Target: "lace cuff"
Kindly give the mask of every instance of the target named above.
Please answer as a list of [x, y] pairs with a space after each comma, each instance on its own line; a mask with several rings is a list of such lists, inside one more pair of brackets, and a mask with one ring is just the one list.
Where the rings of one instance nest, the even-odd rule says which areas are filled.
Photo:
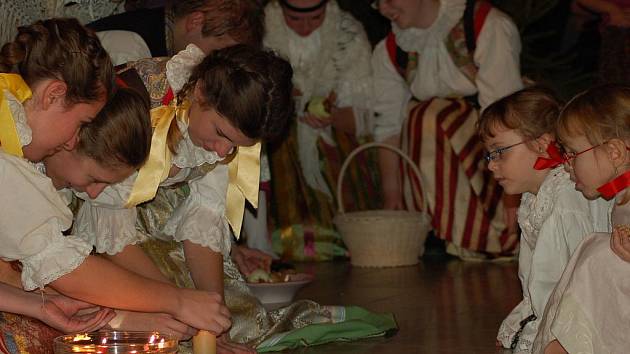
[[74, 236], [65, 237], [59, 234], [53, 237], [50, 243], [40, 252], [34, 255], [21, 260], [23, 267], [21, 276], [24, 289], [28, 291], [43, 287], [48, 284], [71, 272], [79, 266], [90, 253], [92, 248], [88, 243]]
[[98, 253], [106, 253], [110, 255], [114, 255], [120, 252], [128, 245], [138, 243], [146, 238], [137, 231], [135, 226], [137, 217], [137, 212], [136, 208], [124, 209], [111, 209], [92, 206], [88, 200], [82, 206], [77, 215], [75, 223], [75, 231], [76, 235], [95, 247]]
[[215, 252], [223, 254], [224, 256], [229, 255], [231, 246], [230, 233], [229, 227], [227, 221], [222, 214], [211, 208], [198, 202], [191, 195], [175, 212], [164, 227], [164, 234], [171, 235], [177, 241], [188, 240], [196, 244], [209, 248]]

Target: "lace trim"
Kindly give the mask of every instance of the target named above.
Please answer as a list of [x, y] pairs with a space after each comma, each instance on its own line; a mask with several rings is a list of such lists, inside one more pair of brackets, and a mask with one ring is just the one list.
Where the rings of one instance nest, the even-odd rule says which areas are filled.
[[182, 138], [178, 145], [178, 153], [173, 157], [172, 164], [173, 164], [180, 168], [192, 168], [205, 164], [203, 163], [214, 164], [223, 160], [215, 151], [209, 151], [195, 145], [190, 138], [188, 131], [188, 126], [185, 122], [178, 120], [177, 123], [182, 134]]
[[524, 193], [521, 202], [518, 212], [518, 222], [523, 231], [523, 238], [530, 246], [533, 250], [535, 246], [538, 234], [542, 225], [551, 214], [558, 194], [570, 181], [569, 174], [560, 166], [551, 171], [544, 180], [537, 194], [528, 193]]
[[[295, 85], [302, 93], [304, 102], [298, 102], [300, 107], [309, 100], [312, 95], [327, 95], [334, 84], [338, 82], [338, 78], [343, 71], [351, 68], [351, 63], [342, 63], [347, 45], [352, 42], [362, 29], [360, 24], [348, 14], [340, 10], [336, 3], [331, 1], [326, 6], [326, 18], [316, 33], [311, 35], [319, 36], [319, 47], [317, 51], [318, 55], [303, 60], [299, 63], [291, 63], [294, 70], [293, 80]], [[280, 5], [276, 2], [271, 2], [265, 7], [266, 28], [274, 28], [266, 33], [265, 45], [275, 50], [284, 57], [292, 58], [291, 46], [295, 50], [304, 46], [304, 40], [292, 40], [290, 28], [286, 25]], [[330, 65], [332, 59], [334, 65]]]
[[[173, 239], [180, 242], [187, 240], [227, 256], [230, 252], [231, 248], [231, 243], [229, 227], [224, 217], [213, 212], [198, 201], [191, 200], [192, 196], [184, 202], [194, 204], [184, 217], [171, 216], [161, 233], [167, 236], [172, 235]], [[159, 238], [161, 235], [153, 235]], [[179, 208], [186, 208], [181, 206]]]
[[193, 44], [189, 44], [186, 48], [171, 58], [166, 64], [166, 76], [169, 84], [175, 94], [178, 93], [187, 82], [194, 68], [203, 60], [206, 55], [201, 49]]
[[15, 123], [20, 142], [22, 146], [26, 146], [32, 142], [32, 129], [28, 126], [25, 111], [23, 104], [18, 101], [16, 97], [7, 90], [4, 90], [4, 94], [7, 100], [8, 105], [11, 112], [13, 116]]
[[424, 29], [413, 27], [406, 29], [402, 29], [392, 22], [392, 30], [396, 36], [396, 41], [402, 50], [409, 52], [417, 52], [422, 51], [442, 45], [444, 40], [456, 24], [462, 19], [466, 4], [466, 0], [441, 0], [438, 16], [432, 25], [428, 28]]
[[91, 252], [92, 247], [84, 241], [72, 236], [65, 237], [60, 235], [53, 242], [43, 249], [43, 251], [28, 258], [22, 260], [23, 267], [22, 274], [22, 282], [25, 290], [29, 291], [40, 288], [71, 272], [79, 266]]
[[517, 333], [505, 322], [507, 321], [503, 321], [503, 322], [500, 326], [497, 336], [497, 340], [501, 343], [504, 348], [509, 348], [513, 340], [514, 336]]
[[97, 253], [105, 253], [112, 256], [117, 254], [121, 252], [124, 248], [130, 245], [134, 245], [145, 241], [149, 239], [149, 236], [145, 235], [146, 234], [137, 231], [134, 226], [133, 232], [118, 233], [114, 236], [110, 237], [98, 237], [95, 247]]

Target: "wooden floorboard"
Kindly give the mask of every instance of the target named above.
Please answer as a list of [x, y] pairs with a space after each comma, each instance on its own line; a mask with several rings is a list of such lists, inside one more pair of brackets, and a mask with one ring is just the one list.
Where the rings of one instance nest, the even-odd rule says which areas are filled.
[[426, 257], [417, 266], [378, 269], [353, 267], [347, 262], [303, 263], [297, 265], [298, 270], [315, 274], [317, 279], [298, 293], [297, 299], [310, 299], [326, 305], [358, 305], [376, 312], [390, 312], [394, 314], [400, 329], [394, 336], [346, 343], [337, 343], [283, 352], [288, 353], [328, 354], [339, 353], [425, 353], [451, 354], [500, 353], [505, 352], [495, 348], [495, 337], [499, 324], [521, 298], [516, 262], [493, 263], [489, 262], [466, 262], [446, 256]]

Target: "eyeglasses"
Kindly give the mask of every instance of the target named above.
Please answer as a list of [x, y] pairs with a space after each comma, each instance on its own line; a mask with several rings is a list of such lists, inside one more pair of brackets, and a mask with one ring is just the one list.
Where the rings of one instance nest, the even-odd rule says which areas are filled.
[[561, 153], [566, 163], [574, 159], [578, 156], [594, 149], [607, 143], [607, 141], [605, 141], [599, 144], [578, 152], [571, 152], [566, 150], [562, 144], [559, 144], [561, 151]]
[[500, 160], [502, 154], [508, 150], [514, 147], [525, 143], [531, 141], [529, 140], [525, 140], [518, 143], [513, 144], [505, 147], [498, 148], [495, 150], [488, 152], [484, 157], [484, 159], [488, 162]]
[[[577, 152], [572, 152], [566, 151], [566, 150], [562, 144], [559, 145], [561, 150], [562, 155], [566, 162], [569, 162], [574, 159], [578, 156], [592, 150], [605, 144], [609, 141], [605, 141], [601, 143], [593, 146], [584, 150]], [[630, 147], [626, 146], [626, 150], [630, 151]]]

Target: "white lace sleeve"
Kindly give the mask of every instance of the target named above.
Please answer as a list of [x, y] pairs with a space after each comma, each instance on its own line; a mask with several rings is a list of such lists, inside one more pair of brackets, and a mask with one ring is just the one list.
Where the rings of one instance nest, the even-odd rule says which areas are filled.
[[19, 260], [23, 266], [22, 278], [24, 287], [29, 290], [41, 287], [76, 268], [91, 251], [91, 246], [72, 237], [63, 237], [62, 232], [70, 227], [72, 220], [72, 214], [53, 186], [50, 180], [26, 161], [0, 152], [0, 199], [2, 203], [0, 207], [0, 256], [3, 260], [10, 261]]
[[396, 70], [391, 62], [386, 49], [385, 39], [378, 44], [374, 50], [372, 59], [374, 103], [373, 109], [375, 114], [374, 123], [374, 137], [376, 141], [382, 141], [387, 138], [401, 133], [402, 125], [406, 115], [406, 104], [412, 96], [405, 81]]
[[27, 257], [21, 259], [22, 269], [21, 278], [24, 289], [28, 291], [43, 287], [47, 284], [75, 270], [89, 255], [93, 247], [77, 236], [65, 236], [60, 233], [58, 228], [50, 224], [45, 224], [31, 233], [28, 237], [39, 238], [46, 236], [47, 241], [44, 247], [38, 252]]
[[84, 193], [77, 193], [78, 197], [85, 200], [75, 218], [74, 233], [95, 247], [97, 252], [113, 255], [120, 252], [126, 245], [138, 243], [146, 237], [136, 231], [136, 226], [137, 213], [136, 208], [124, 208], [125, 203], [128, 199], [137, 175], [136, 171], [135, 173], [120, 183], [106, 187], [95, 199], [91, 199]]
[[229, 255], [231, 242], [229, 227], [225, 215], [225, 203], [228, 180], [228, 165], [218, 164], [214, 169], [199, 179], [189, 181], [190, 194], [186, 200], [176, 209], [164, 228], [164, 234], [171, 235], [178, 241], [188, 240], [192, 242], [209, 248], [224, 255]]
[[95, 247], [98, 253], [106, 253], [110, 255], [114, 255], [120, 252], [128, 245], [135, 244], [146, 239], [146, 236], [136, 230], [137, 211], [135, 207], [127, 209], [123, 208], [114, 209], [103, 207], [94, 206], [90, 201], [85, 201], [77, 214], [75, 222], [74, 233], [79, 237]]
[[482, 109], [496, 100], [521, 89], [523, 85], [520, 72], [520, 60], [521, 44], [518, 30], [510, 18], [498, 10], [494, 9], [489, 13], [477, 42], [477, 48], [474, 55], [474, 60], [479, 70], [477, 74], [475, 83], [479, 92], [479, 103]]

